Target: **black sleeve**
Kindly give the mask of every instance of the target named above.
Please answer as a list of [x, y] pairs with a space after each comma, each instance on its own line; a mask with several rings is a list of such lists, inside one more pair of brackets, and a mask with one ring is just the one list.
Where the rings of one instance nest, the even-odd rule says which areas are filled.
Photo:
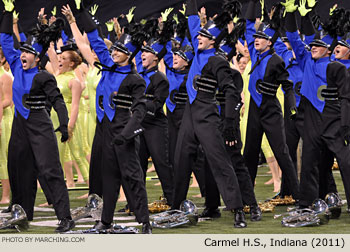
[[[294, 91], [293, 86], [293, 82], [288, 79], [289, 78], [289, 74], [288, 72], [285, 68], [285, 64], [284, 62], [279, 56], [275, 55], [276, 59], [274, 62], [275, 75], [277, 80], [277, 83], [282, 85], [282, 87], [285, 92], [284, 96], [286, 105], [291, 110], [296, 108], [296, 103]], [[285, 111], [285, 115], [287, 116], [291, 116], [291, 111]]]
[[315, 29], [311, 20], [310, 13], [310, 12], [303, 17], [301, 17], [301, 33], [307, 36], [311, 36], [311, 35], [315, 34]]
[[[214, 76], [217, 78], [219, 90], [223, 92], [225, 96], [225, 118], [229, 119], [235, 119], [236, 116], [235, 109], [238, 103], [241, 99], [240, 94], [237, 90], [236, 84], [242, 86], [241, 79], [239, 79], [237, 75], [233, 76], [229, 63], [224, 59], [218, 56], [209, 58], [212, 67]], [[237, 81], [237, 83], [234, 82]]]
[[256, 11], [256, 1], [252, 0], [248, 3], [248, 5], [247, 10], [245, 15], [245, 19], [250, 20], [254, 22], [255, 22], [256, 16], [257, 18]]
[[341, 126], [345, 126], [350, 127], [350, 92], [349, 73], [345, 66], [342, 64], [338, 62], [333, 62], [327, 65], [327, 83], [334, 83], [337, 85], [338, 93], [341, 105]]
[[146, 85], [144, 80], [140, 76], [133, 75], [130, 79], [130, 92], [133, 98], [133, 103], [131, 109], [132, 115], [130, 119], [124, 128], [121, 134], [127, 141], [138, 135], [143, 133], [144, 129], [141, 127], [141, 123], [145, 117], [146, 111], [145, 96], [144, 96]]
[[152, 100], [147, 100], [146, 103], [147, 110], [147, 114], [155, 116], [154, 115], [160, 110], [162, 110], [164, 105], [165, 101], [169, 94], [169, 83], [166, 77], [163, 73], [159, 72], [158, 72], [151, 77], [151, 84], [154, 88], [154, 99]]
[[60, 92], [59, 88], [57, 87], [57, 83], [55, 77], [47, 72], [46, 71], [42, 71], [36, 75], [36, 78], [40, 78], [38, 79], [42, 84], [42, 89], [47, 96], [49, 101], [52, 105], [58, 115], [60, 125], [61, 129], [63, 127], [67, 127], [68, 125], [68, 112], [62, 95]]
[[79, 16], [79, 23], [83, 25], [82, 26], [85, 32], [87, 33], [91, 32], [96, 29], [98, 28], [96, 23], [95, 22], [92, 18], [91, 14], [85, 9], [83, 9]]
[[109, 39], [113, 44], [117, 41], [116, 40], [117, 37], [115, 32], [114, 29], [113, 30], [108, 32], [109, 38]]
[[187, 0], [186, 3], [186, 16], [197, 15], [198, 15], [197, 1], [196, 3], [196, 1], [198, 0]]
[[13, 32], [13, 14], [14, 13], [5, 11], [0, 20], [1, 20], [0, 32], [3, 33], [12, 34]]
[[297, 24], [295, 14], [295, 12], [291, 13], [286, 13], [285, 21], [284, 24], [285, 22], [285, 27], [288, 32], [296, 32], [298, 28], [297, 29]]

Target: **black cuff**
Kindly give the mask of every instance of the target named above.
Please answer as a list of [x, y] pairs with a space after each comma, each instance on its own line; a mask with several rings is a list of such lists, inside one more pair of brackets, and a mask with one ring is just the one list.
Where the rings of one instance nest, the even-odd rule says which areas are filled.
[[250, 20], [256, 21], [255, 20], [257, 16], [256, 13], [256, 2], [251, 0], [248, 4], [247, 10], [245, 15], [245, 19]]
[[89, 12], [85, 9], [80, 13], [79, 20], [86, 33], [92, 32], [93, 30], [97, 29], [97, 24], [93, 21], [92, 17]]
[[198, 0], [187, 0], [186, 3], [186, 11], [185, 15], [188, 16], [194, 15], [198, 15], [198, 10], [196, 1]]
[[301, 18], [301, 31], [303, 35], [309, 36], [315, 34], [315, 29], [312, 23], [309, 13], [306, 16], [302, 17]]
[[13, 13], [11, 12], [5, 11], [3, 15], [1, 23], [0, 32], [3, 33], [12, 34], [13, 32]]
[[285, 27], [288, 32], [296, 32], [298, 28], [297, 29], [296, 17], [295, 19], [295, 14], [294, 12], [292, 13], [286, 13], [285, 22]]

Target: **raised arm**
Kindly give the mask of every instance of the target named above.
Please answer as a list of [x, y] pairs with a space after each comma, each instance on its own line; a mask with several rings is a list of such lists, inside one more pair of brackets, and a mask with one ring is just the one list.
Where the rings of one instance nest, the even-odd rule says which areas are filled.
[[74, 79], [70, 80], [68, 85], [71, 90], [72, 94], [72, 101], [71, 112], [69, 116], [68, 129], [68, 130], [70, 137], [72, 136], [74, 128], [75, 128], [77, 118], [78, 118], [79, 109], [79, 105], [82, 92], [82, 86], [79, 80], [77, 79]]
[[192, 44], [195, 52], [197, 52], [198, 48], [198, 40], [197, 35], [198, 37], [198, 31], [202, 30], [200, 25], [201, 23], [199, 16], [198, 15], [198, 10], [196, 0], [187, 0], [186, 14], [188, 17], [188, 27], [191, 37]]
[[75, 19], [69, 6], [70, 5], [67, 5], [62, 7], [62, 14], [65, 15], [70, 25], [71, 30], [76, 43], [85, 60], [87, 61], [90, 67], [94, 67], [94, 65], [93, 65], [95, 61], [94, 57], [91, 51], [90, 45], [86, 43], [84, 38], [79, 29], [75, 21]]
[[0, 35], [0, 43], [6, 59], [9, 63], [12, 71], [14, 72], [15, 70], [14, 66], [19, 59], [20, 53], [16, 50], [14, 49], [13, 32], [13, 15], [12, 13], [13, 9], [10, 11], [6, 10], [3, 15], [2, 18], [0, 29], [1, 34]]

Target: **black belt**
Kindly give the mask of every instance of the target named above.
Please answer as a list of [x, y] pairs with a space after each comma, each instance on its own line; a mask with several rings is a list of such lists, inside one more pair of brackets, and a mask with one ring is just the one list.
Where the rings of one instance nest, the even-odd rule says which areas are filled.
[[131, 95], [121, 94], [118, 93], [117, 95], [113, 95], [112, 100], [112, 101], [115, 106], [115, 108], [130, 109], [131, 109], [132, 103], [133, 103], [133, 99]]
[[299, 96], [301, 96], [301, 93], [300, 93], [302, 82], [297, 82], [295, 85], [294, 89], [295, 93]]
[[271, 96], [275, 96], [278, 88], [279, 88], [279, 84], [277, 84], [265, 82], [261, 81], [263, 80], [258, 80], [256, 83], [256, 90], [259, 94], [263, 94]]
[[187, 93], [179, 92], [178, 90], [174, 89], [170, 94], [170, 96], [169, 97], [171, 102], [175, 104], [186, 104], [188, 98], [188, 94]]
[[216, 92], [217, 86], [217, 81], [214, 79], [212, 79], [204, 77], [196, 76], [193, 81], [193, 88], [198, 91], [202, 91], [208, 93], [214, 94]]
[[151, 101], [154, 100], [154, 95], [152, 94], [145, 94], [146, 99]]
[[225, 97], [224, 93], [220, 92], [219, 92], [216, 94], [216, 98], [217, 102], [220, 106], [225, 105]]
[[334, 88], [325, 88], [321, 90], [321, 97], [323, 97], [325, 101], [333, 101], [338, 100], [339, 94], [338, 95], [338, 90], [335, 86]]
[[100, 109], [104, 111], [103, 100], [103, 96], [102, 95], [98, 97], [98, 104]]
[[32, 110], [41, 110], [46, 108], [46, 96], [42, 95], [36, 96], [31, 96], [27, 94], [24, 94], [22, 98], [22, 103], [25, 108]]

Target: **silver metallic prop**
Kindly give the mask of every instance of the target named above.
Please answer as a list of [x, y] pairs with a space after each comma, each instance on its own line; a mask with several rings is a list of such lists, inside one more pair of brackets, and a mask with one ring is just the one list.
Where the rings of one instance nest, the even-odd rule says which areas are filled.
[[14, 204], [11, 209], [11, 218], [7, 219], [5, 218], [1, 218], [0, 221], [0, 229], [15, 229], [19, 232], [24, 231], [22, 230], [27, 230], [29, 226], [26, 214], [24, 210], [20, 205], [16, 204]]
[[326, 202], [331, 213], [331, 219], [336, 219], [340, 217], [341, 213], [342, 201], [338, 194], [334, 193], [328, 193], [325, 198], [325, 202]]
[[72, 209], [71, 215], [73, 220], [76, 221], [83, 218], [91, 217], [95, 220], [100, 220], [101, 218], [102, 211], [103, 205], [103, 200], [96, 194], [89, 194], [86, 206], [82, 207], [79, 207], [73, 210]]
[[180, 210], [171, 210], [150, 216], [150, 220], [152, 221], [152, 226], [156, 228], [163, 228], [165, 229], [172, 228], [183, 225], [188, 224], [192, 225], [196, 225], [198, 221], [198, 211], [196, 206], [192, 201], [188, 200], [184, 200], [181, 204], [180, 206]]
[[312, 205], [312, 209], [307, 208], [301, 209], [297, 209], [295, 208], [285, 214], [275, 215], [274, 219], [281, 217], [283, 217], [281, 222], [283, 226], [288, 227], [295, 227], [312, 226], [316, 226], [328, 223], [331, 214], [328, 207], [327, 203], [320, 199], [316, 199]]
[[120, 225], [114, 224], [112, 227], [112, 228], [100, 230], [97, 230], [93, 228], [84, 230], [69, 231], [64, 234], [135, 234], [139, 233], [139, 229], [138, 229], [134, 227], [128, 227]]

